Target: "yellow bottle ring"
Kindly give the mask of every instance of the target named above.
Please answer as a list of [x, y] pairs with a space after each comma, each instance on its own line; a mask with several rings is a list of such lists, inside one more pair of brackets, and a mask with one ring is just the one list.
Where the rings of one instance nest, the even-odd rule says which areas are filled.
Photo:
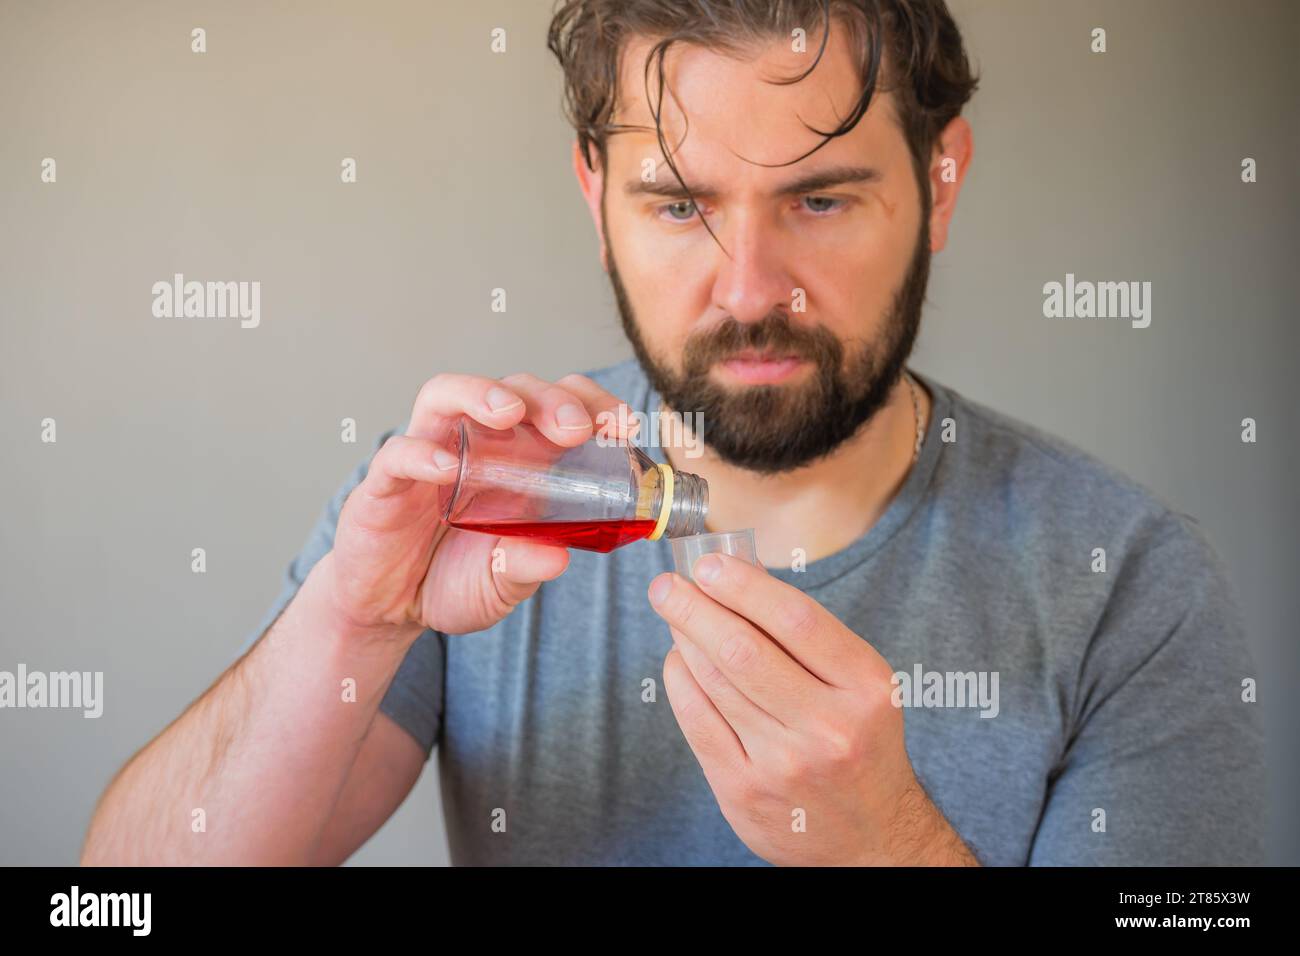
[[658, 467], [663, 477], [663, 490], [661, 510], [655, 528], [646, 540], [656, 540], [660, 539], [667, 525], [671, 509], [674, 490], [674, 474], [671, 465], [659, 462]]

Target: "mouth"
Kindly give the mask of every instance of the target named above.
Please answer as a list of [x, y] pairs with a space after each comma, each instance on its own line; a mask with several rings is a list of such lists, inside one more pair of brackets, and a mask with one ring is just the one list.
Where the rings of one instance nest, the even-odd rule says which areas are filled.
[[718, 363], [731, 377], [748, 384], [771, 384], [789, 379], [809, 363], [799, 355], [757, 350], [743, 350]]

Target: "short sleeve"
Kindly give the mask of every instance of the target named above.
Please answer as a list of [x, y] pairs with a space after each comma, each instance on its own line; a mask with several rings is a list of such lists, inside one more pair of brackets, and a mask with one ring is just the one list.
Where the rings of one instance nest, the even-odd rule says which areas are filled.
[[1263, 863], [1265, 779], [1262, 716], [1242, 683], [1257, 677], [1234, 592], [1218, 559], [1194, 518], [1170, 513], [1149, 537], [1150, 545], [1126, 552], [1107, 605], [1082, 661], [1070, 739], [1049, 783], [1046, 802], [1030, 853], [1030, 865], [1242, 865]]
[[[411, 646], [378, 709], [403, 727], [421, 746], [427, 756], [434, 747], [441, 725], [445, 637], [427, 628]], [[339, 515], [349, 495], [364, 479], [375, 454], [392, 435], [405, 433], [405, 423], [380, 435], [363, 462], [357, 465], [325, 506], [299, 552], [288, 564], [283, 574], [279, 593], [254, 630], [244, 639], [237, 656], [245, 654], [275, 622], [294, 597], [315, 564], [332, 549]]]

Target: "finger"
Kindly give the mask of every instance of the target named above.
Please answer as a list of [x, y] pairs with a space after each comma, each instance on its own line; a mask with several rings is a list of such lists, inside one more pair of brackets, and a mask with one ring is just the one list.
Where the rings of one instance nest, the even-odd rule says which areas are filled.
[[715, 601], [745, 618], [774, 640], [807, 671], [825, 683], [838, 688], [862, 687], [877, 672], [884, 660], [867, 641], [854, 633], [815, 600], [797, 588], [770, 575], [764, 570], [734, 556], [717, 553], [701, 556], [692, 568], [692, 577], [701, 591]]
[[596, 434], [616, 440], [626, 439], [636, 435], [642, 420], [634, 415], [629, 405], [616, 397], [587, 376], [574, 373], [561, 378], [554, 384], [567, 390], [582, 400], [592, 418]]
[[560, 446], [575, 446], [591, 439], [593, 432], [593, 417], [579, 397], [559, 386], [527, 373], [519, 373], [502, 378], [502, 383], [524, 400], [526, 407], [525, 419], [532, 424], [550, 441]]
[[676, 646], [665, 656], [663, 677], [665, 689], [675, 717], [688, 743], [712, 784], [712, 773], [741, 774], [749, 772], [750, 762], [742, 744], [732, 728], [718, 711], [708, 696], [694, 679], [679, 650]]
[[788, 728], [803, 728], [826, 700], [829, 688], [788, 655], [774, 642], [742, 617], [711, 599], [692, 583], [677, 575], [667, 572], [656, 577], [650, 587], [650, 600], [656, 611], [688, 640], [694, 643], [745, 697]]
[[534, 594], [542, 582], [554, 579], [565, 571], [570, 560], [567, 549], [526, 539], [502, 537], [492, 553], [492, 570], [494, 581], [501, 599], [511, 606], [515, 606]]
[[676, 629], [671, 628], [677, 648], [697, 685], [707, 695], [714, 706], [733, 730], [752, 759], [758, 759], [786, 729], [781, 723], [758, 707], [736, 688], [726, 676], [709, 659], [705, 653]]
[[459, 458], [433, 439], [397, 435], [390, 436], [372, 459], [362, 483], [366, 494], [373, 498], [382, 498], [404, 491], [415, 482], [425, 482], [437, 485], [454, 484], [458, 473]]
[[517, 424], [526, 413], [523, 398], [501, 383], [488, 377], [453, 373], [443, 373], [433, 377], [424, 384], [417, 395], [406, 434], [411, 436], [428, 437], [446, 441], [451, 426], [463, 415], [492, 428], [505, 429]]

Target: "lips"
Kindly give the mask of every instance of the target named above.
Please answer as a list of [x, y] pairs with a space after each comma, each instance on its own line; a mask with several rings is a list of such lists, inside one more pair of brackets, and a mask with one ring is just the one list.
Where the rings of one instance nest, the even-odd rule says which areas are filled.
[[778, 353], [769, 351], [743, 350], [724, 360], [720, 364], [732, 376], [747, 383], [756, 384], [763, 384], [781, 381], [793, 375], [806, 361], [796, 354]]

